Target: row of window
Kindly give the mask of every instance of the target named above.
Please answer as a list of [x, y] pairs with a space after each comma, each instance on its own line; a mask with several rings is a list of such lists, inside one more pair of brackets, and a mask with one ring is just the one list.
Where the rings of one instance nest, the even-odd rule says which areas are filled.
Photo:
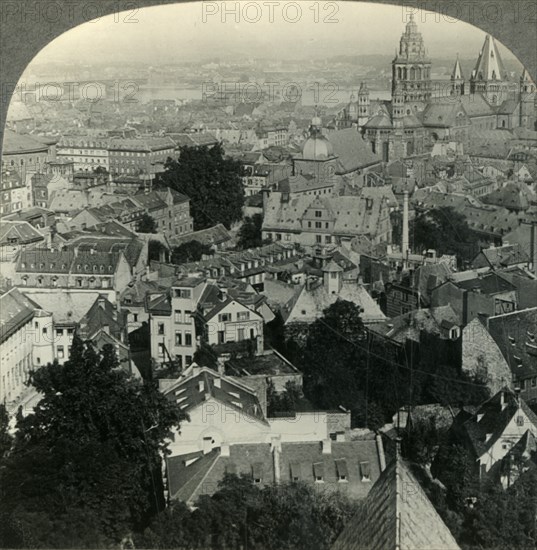
[[[321, 462], [310, 464], [291, 463], [289, 467], [289, 476], [290, 481], [295, 482], [312, 480], [318, 483], [324, 483], [326, 479], [325, 473], [325, 464]], [[346, 459], [337, 459], [335, 462], [335, 478], [340, 482], [349, 482], [349, 477], [347, 463]], [[262, 463], [252, 464], [251, 473], [254, 483], [259, 484], [265, 481], [269, 481], [272, 476], [265, 476], [264, 467]], [[361, 482], [371, 482], [370, 462], [359, 462], [359, 477]], [[237, 473], [237, 469], [236, 464], [232, 463], [226, 466], [227, 473]]]
[[[75, 279], [75, 286], [79, 288], [87, 287], [94, 288], [110, 288], [110, 278], [98, 278], [92, 277], [88, 279], [79, 278]], [[47, 286], [50, 282], [50, 286], [55, 287], [59, 286], [59, 277], [53, 277], [49, 280], [45, 286], [45, 279], [41, 276], [36, 279], [36, 286], [40, 287]], [[23, 276], [21, 279], [22, 286], [28, 286], [28, 276]], [[87, 285], [83, 284], [86, 279]]]
[[[229, 313], [225, 313], [219, 314], [218, 318], [219, 322], [232, 322], [233, 320], [233, 316], [232, 312], [227, 312]], [[250, 312], [248, 311], [244, 311], [242, 312], [237, 312], [236, 316], [236, 320], [239, 321], [246, 321], [250, 319]]]
[[183, 317], [183, 312], [180, 310], [175, 310], [174, 313], [174, 323], [190, 323], [191, 319], [192, 311], [188, 310], [184, 310], [184, 315]]

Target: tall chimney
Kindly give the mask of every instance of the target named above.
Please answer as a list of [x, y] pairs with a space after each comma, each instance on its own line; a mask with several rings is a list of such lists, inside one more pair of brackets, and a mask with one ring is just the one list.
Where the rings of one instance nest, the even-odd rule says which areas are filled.
[[409, 243], [409, 223], [408, 200], [408, 191], [406, 188], [403, 195], [403, 216], [402, 239], [402, 247], [401, 245], [403, 260], [403, 267], [406, 268], [407, 267], [407, 263]]
[[530, 240], [531, 246], [531, 260], [533, 264], [533, 272], [537, 278], [537, 221], [533, 221], [531, 225], [531, 236]]
[[274, 480], [277, 485], [280, 482], [281, 478], [280, 462], [281, 448], [281, 436], [272, 436], [271, 441], [272, 452], [273, 456], [274, 476]]

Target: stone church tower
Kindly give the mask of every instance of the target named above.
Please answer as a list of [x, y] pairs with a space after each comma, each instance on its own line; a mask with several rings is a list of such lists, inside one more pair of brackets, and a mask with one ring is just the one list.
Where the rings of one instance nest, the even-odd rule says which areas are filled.
[[483, 93], [490, 104], [499, 105], [508, 98], [511, 87], [508, 74], [505, 68], [496, 43], [493, 37], [487, 35], [483, 46], [478, 57], [476, 65], [470, 77], [470, 94]]
[[465, 94], [465, 80], [462, 71], [458, 56], [457, 54], [457, 58], [451, 75], [451, 96], [460, 96]]
[[399, 46], [392, 64], [392, 96], [397, 88], [403, 92], [406, 105], [414, 112], [423, 109], [425, 103], [431, 99], [432, 90], [431, 79], [431, 61], [428, 59], [422, 35], [419, 31], [412, 15], [411, 16], [401, 37]]

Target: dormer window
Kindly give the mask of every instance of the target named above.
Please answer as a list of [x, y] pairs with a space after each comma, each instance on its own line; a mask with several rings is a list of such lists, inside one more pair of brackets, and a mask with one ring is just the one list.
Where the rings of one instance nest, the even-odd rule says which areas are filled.
[[254, 484], [259, 484], [262, 482], [263, 478], [263, 464], [261, 463], [254, 463], [252, 467], [252, 475]]
[[347, 464], [345, 459], [340, 459], [335, 461], [338, 480], [339, 482], [343, 482], [348, 481], [348, 475]]
[[370, 463], [368, 462], [360, 462], [360, 467], [361, 481], [363, 482], [367, 482], [371, 481], [370, 474]]
[[314, 463], [313, 465], [314, 477], [316, 483], [320, 483], [324, 482], [324, 464], [322, 463]]

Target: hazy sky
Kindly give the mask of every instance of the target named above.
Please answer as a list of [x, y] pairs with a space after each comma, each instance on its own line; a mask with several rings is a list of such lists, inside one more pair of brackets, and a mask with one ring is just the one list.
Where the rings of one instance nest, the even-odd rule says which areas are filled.
[[[224, 9], [233, 10], [234, 2], [201, 2], [152, 7], [105, 17], [67, 32], [44, 49], [34, 60], [40, 62], [57, 61], [108, 62], [141, 61], [155, 64], [218, 57], [321, 58], [341, 54], [393, 54], [408, 16], [408, 8], [345, 2], [298, 2], [302, 15], [298, 15], [295, 2], [272, 2], [273, 20], [269, 8], [264, 0], [237, 3], [240, 8], [239, 14], [228, 13], [223, 15]], [[484, 39], [483, 32], [465, 23], [448, 20], [437, 14], [421, 11], [414, 16], [431, 56], [453, 59], [457, 51], [465, 58], [476, 58]], [[506, 59], [512, 56], [503, 46], [500, 51]]]

